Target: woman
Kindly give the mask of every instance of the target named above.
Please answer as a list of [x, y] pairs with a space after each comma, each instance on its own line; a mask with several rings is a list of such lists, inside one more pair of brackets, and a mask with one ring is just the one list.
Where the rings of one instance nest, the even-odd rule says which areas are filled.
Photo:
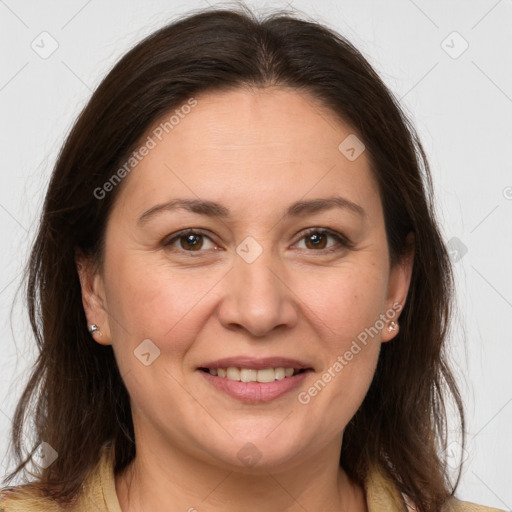
[[[279, 13], [260, 21], [248, 10], [211, 10], [189, 16], [159, 30], [128, 52], [105, 78], [78, 119], [61, 152], [48, 189], [38, 236], [30, 258], [28, 289], [30, 319], [42, 353], [16, 411], [12, 441], [19, 464], [9, 477], [13, 478], [32, 460], [39, 469], [32, 484], [4, 490], [2, 510], [195, 511], [273, 510], [392, 511], [483, 511], [491, 509], [454, 499], [446, 465], [445, 400], [454, 399], [464, 429], [463, 405], [443, 352], [451, 312], [452, 278], [447, 252], [434, 217], [429, 169], [421, 144], [396, 101], [362, 55], [342, 37], [319, 25]], [[35, 417], [37, 440], [27, 456], [23, 456], [22, 431], [30, 400], [40, 386]]]

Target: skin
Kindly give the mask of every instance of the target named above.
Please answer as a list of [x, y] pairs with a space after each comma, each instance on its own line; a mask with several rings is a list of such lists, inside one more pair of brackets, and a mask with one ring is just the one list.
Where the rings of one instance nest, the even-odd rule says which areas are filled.
[[[104, 267], [99, 269], [83, 258], [77, 258], [87, 321], [98, 325], [102, 333], [93, 335], [98, 343], [111, 345], [130, 396], [138, 454], [128, 469], [114, 478], [122, 511], [151, 510], [216, 511], [239, 511], [241, 502], [246, 510], [347, 510], [359, 512], [368, 510], [363, 489], [354, 484], [338, 464], [344, 429], [363, 401], [374, 374], [381, 345], [396, 336], [385, 327], [306, 405], [299, 403], [297, 393], [308, 389], [350, 346], [359, 333], [370, 326], [395, 303], [404, 304], [410, 280], [412, 255], [391, 270], [381, 202], [367, 152], [350, 162], [337, 147], [353, 131], [310, 96], [291, 89], [274, 88], [197, 95], [197, 106], [162, 139], [124, 180], [107, 225]], [[238, 355], [291, 357], [306, 360], [314, 369], [300, 387], [268, 403], [246, 404], [218, 391], [196, 370], [203, 362]], [[161, 213], [139, 227], [136, 220], [149, 208], [177, 197], [218, 201], [231, 210], [230, 219], [212, 218], [183, 210]], [[345, 209], [332, 209], [294, 218], [282, 218], [286, 206], [300, 199], [327, 198], [335, 193], [362, 206], [364, 217]], [[305, 228], [329, 228], [347, 237], [355, 246], [347, 249], [329, 235], [317, 247]], [[142, 340], [149, 339], [160, 349], [160, 356], [147, 367], [133, 353]], [[255, 238], [263, 252], [250, 264], [237, 254], [236, 247], [248, 236]], [[195, 252], [184, 237], [165, 247], [172, 234], [190, 227], [206, 231]], [[247, 442], [254, 443], [262, 457], [250, 468], [236, 454]]]

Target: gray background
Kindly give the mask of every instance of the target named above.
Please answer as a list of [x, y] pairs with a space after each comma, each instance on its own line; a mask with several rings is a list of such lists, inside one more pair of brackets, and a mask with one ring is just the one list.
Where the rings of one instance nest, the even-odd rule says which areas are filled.
[[[419, 131], [432, 167], [444, 236], [452, 248], [458, 286], [458, 314], [453, 327], [450, 353], [460, 381], [468, 419], [468, 443], [462, 480], [456, 495], [463, 499], [511, 510], [512, 505], [511, 472], [512, 378], [509, 365], [512, 358], [512, 273], [510, 269], [512, 250], [512, 55], [512, 0], [453, 1], [399, 0], [387, 1], [294, 1], [290, 5], [343, 34], [360, 49], [400, 99]], [[0, 338], [0, 456], [3, 476], [11, 460], [7, 457], [9, 421], [36, 353], [21, 299], [13, 304], [30, 243], [35, 232], [44, 191], [59, 148], [75, 117], [114, 62], [141, 38], [186, 11], [207, 6], [206, 1], [185, 2], [157, 0], [143, 2], [83, 0], [42, 2], [14, 0], [0, 0], [0, 111], [2, 121], [0, 183], [0, 322], [2, 328]], [[250, 2], [246, 4], [261, 10], [288, 5], [283, 2]], [[454, 432], [449, 457], [456, 457], [458, 445]], [[229, 6], [233, 4], [210, 0], [209, 5]], [[54, 45], [59, 45], [51, 55], [46, 55]]]

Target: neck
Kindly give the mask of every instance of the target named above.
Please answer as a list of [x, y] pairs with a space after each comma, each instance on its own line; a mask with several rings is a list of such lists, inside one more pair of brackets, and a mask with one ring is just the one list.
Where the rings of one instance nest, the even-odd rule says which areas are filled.
[[293, 466], [278, 470], [252, 469], [238, 472], [219, 465], [213, 465], [197, 458], [175, 446], [159, 442], [156, 436], [137, 444], [137, 456], [123, 472], [115, 476], [115, 486], [122, 512], [131, 512], [145, 510], [159, 511], [178, 510], [190, 512], [239, 512], [241, 503], [244, 509], [252, 510], [302, 512], [306, 510], [322, 510], [336, 512], [368, 512], [363, 490], [348, 478], [345, 472], [339, 465], [339, 451], [342, 446], [326, 446], [322, 452]]

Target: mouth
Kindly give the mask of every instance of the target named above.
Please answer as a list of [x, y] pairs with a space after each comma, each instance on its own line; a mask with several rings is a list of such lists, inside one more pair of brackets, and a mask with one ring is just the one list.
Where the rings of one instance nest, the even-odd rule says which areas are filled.
[[288, 394], [302, 384], [314, 370], [310, 365], [299, 361], [286, 358], [268, 358], [258, 359], [245, 357], [230, 358], [208, 363], [197, 367], [198, 372], [205, 378], [206, 382], [223, 395], [228, 395], [240, 401], [253, 404], [271, 401]]
[[282, 367], [258, 369], [254, 368], [231, 367], [223, 368], [212, 368], [200, 367], [199, 370], [214, 376], [227, 379], [233, 381], [250, 383], [248, 382], [270, 383], [279, 380], [288, 379], [312, 369], [308, 368], [302, 368]]

